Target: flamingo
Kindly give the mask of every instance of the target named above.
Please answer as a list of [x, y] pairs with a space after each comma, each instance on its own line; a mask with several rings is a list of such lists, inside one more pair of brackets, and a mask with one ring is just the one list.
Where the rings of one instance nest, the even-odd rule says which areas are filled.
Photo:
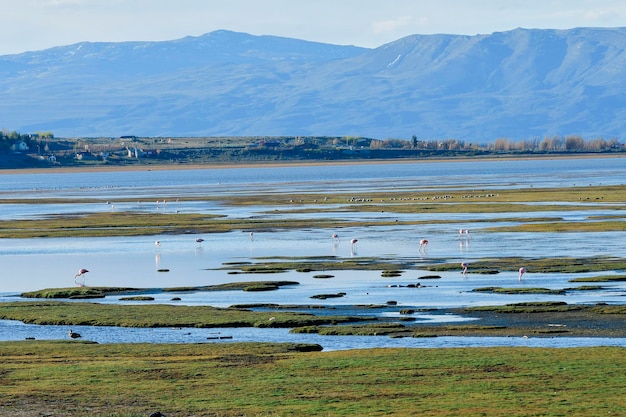
[[467, 272], [469, 265], [467, 262], [462, 262], [461, 265], [463, 269], [462, 273], [465, 275]]
[[358, 241], [358, 239], [354, 239], [353, 237], [350, 242], [352, 250], [353, 249], [355, 249]]
[[254, 233], [251, 231], [249, 234], [250, 240], [253, 241], [254, 239]]
[[[87, 269], [83, 268], [82, 267], [74, 277], [76, 285], [81, 287], [85, 285], [84, 275], [89, 272]], [[80, 276], [83, 279], [79, 279]]]
[[202, 238], [196, 238], [195, 241], [199, 244], [200, 244], [205, 240]]
[[426, 253], [426, 248], [429, 242], [427, 239], [421, 239], [419, 243], [418, 252], [421, 252]]
[[519, 270], [519, 281], [521, 281], [523, 276], [526, 272], [526, 268], [525, 267], [521, 267]]
[[339, 242], [339, 240], [340, 240], [338, 235], [337, 233], [333, 233], [332, 236], [333, 241]]
[[68, 333], [69, 337], [73, 339], [79, 338], [83, 337], [78, 333], [74, 332], [70, 329]]
[[460, 241], [463, 237], [463, 235], [465, 235], [467, 239], [471, 239], [470, 233], [468, 229], [460, 229], [459, 232], [459, 239]]
[[75, 274], [75, 278], [81, 276], [82, 276], [90, 271], [86, 270], [88, 269], [82, 268], [77, 272], [79, 273]]
[[155, 245], [157, 248], [161, 246], [161, 242], [157, 240], [156, 242], [155, 240]]

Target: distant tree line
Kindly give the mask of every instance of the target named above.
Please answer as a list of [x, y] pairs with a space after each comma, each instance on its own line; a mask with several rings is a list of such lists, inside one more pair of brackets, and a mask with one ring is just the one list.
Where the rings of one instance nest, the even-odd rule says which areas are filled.
[[573, 135], [564, 137], [557, 136], [551, 137], [546, 137], [541, 140], [539, 139], [524, 140], [515, 142], [505, 139], [498, 139], [489, 149], [496, 151], [537, 151], [541, 152], [558, 151], [573, 151], [571, 152], [581, 151], [598, 152], [618, 149], [622, 147], [619, 141], [615, 139], [606, 140], [602, 138], [598, 138], [590, 140], [586, 140], [579, 136]]
[[32, 134], [24, 134], [13, 131], [2, 130], [0, 133], [0, 152], [5, 153], [12, 151], [16, 144], [23, 141], [29, 149], [35, 149], [40, 139], [54, 138], [54, 135], [50, 132], [39, 132]]
[[[608, 139], [598, 138], [589, 140], [577, 135], [548, 137], [518, 140], [499, 138], [492, 143], [481, 144], [455, 139], [420, 139], [415, 135], [410, 139], [374, 139], [356, 136], [331, 137], [327, 136], [313, 137], [252, 137], [230, 138], [195, 138], [203, 140], [196, 150], [202, 152], [209, 148], [217, 148], [222, 152], [229, 148], [247, 147], [252, 150], [262, 148], [268, 151], [279, 153], [287, 149], [323, 150], [359, 149], [404, 151], [425, 151], [429, 154], [458, 154], [519, 153], [583, 152], [605, 152], [626, 150], [625, 146], [616, 139]], [[79, 153], [128, 152], [129, 137], [135, 147], [146, 147], [155, 155], [166, 149], [171, 150], [185, 147], [190, 138], [141, 138], [133, 136], [114, 138], [93, 138], [55, 139], [53, 132], [38, 132], [30, 134], [22, 134], [17, 132], [0, 131], [0, 153], [8, 153], [15, 150], [16, 143], [24, 142], [30, 154], [47, 155], [53, 152], [57, 157], [70, 156]]]
[[382, 140], [372, 139], [369, 145], [370, 149], [409, 149], [428, 150], [463, 151], [478, 150], [492, 152], [599, 152], [623, 149], [623, 145], [615, 138], [608, 140], [601, 138], [586, 140], [582, 136], [573, 135], [565, 137], [559, 136], [529, 139], [525, 139], [517, 141], [499, 137], [495, 142], [484, 145], [470, 143], [456, 139], [434, 140], [420, 140], [414, 135], [411, 140], [395, 139], [388, 139]]

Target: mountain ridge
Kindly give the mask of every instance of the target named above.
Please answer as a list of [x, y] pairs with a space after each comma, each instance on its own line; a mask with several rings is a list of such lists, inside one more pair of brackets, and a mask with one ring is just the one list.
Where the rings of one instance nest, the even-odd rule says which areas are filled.
[[626, 28], [520, 29], [483, 35], [411, 35], [375, 48], [334, 45], [266, 35], [260, 36], [222, 30], [164, 42], [84, 42], [32, 52], [0, 56], [0, 128], [24, 132], [51, 131], [58, 136], [116, 136], [128, 134], [143, 136], [360, 136], [378, 138], [452, 138], [480, 144], [504, 137], [514, 139], [573, 134], [588, 137], [619, 138], [623, 136], [626, 104]]

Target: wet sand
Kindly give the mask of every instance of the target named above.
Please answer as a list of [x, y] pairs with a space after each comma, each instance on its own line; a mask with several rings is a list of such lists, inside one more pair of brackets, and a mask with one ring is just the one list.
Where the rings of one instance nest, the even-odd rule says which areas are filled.
[[143, 171], [213, 169], [262, 168], [293, 167], [303, 166], [356, 165], [388, 164], [435, 163], [444, 163], [490, 161], [497, 161], [557, 159], [561, 160], [565, 159], [614, 158], [626, 158], [625, 154], [595, 154], [550, 155], [506, 155], [501, 157], [493, 156], [466, 158], [468, 157], [448, 158], [404, 159], [400, 158], [392, 159], [368, 159], [323, 161], [311, 160], [301, 161], [243, 162], [229, 162], [210, 164], [157, 164], [135, 165], [97, 165], [65, 167], [61, 166], [34, 168], [0, 169], [0, 175], [81, 172], [110, 172], [119, 171], [124, 172]]

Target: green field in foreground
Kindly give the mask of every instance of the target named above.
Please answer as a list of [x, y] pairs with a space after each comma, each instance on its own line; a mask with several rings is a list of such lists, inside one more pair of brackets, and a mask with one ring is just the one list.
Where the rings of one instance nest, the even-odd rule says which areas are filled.
[[558, 349], [532, 348], [380, 349], [325, 352], [307, 352], [305, 347], [286, 344], [205, 344], [183, 345], [133, 344], [98, 345], [74, 341], [60, 342], [23, 341], [0, 343], [0, 414], [26, 416], [147, 416], [157, 411], [169, 416], [578, 416], [625, 415], [626, 349], [611, 347]]

